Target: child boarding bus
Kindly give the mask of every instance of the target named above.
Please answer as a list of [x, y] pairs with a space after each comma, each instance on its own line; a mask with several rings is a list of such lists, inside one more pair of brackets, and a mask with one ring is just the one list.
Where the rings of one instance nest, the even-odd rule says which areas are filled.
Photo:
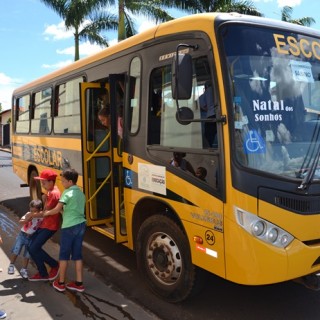
[[[138, 266], [152, 290], [168, 301], [175, 302], [184, 300], [198, 289], [205, 270], [236, 283], [248, 285], [272, 284], [316, 274], [320, 269], [320, 34], [308, 28], [282, 22], [237, 14], [200, 14], [177, 19], [157, 26], [15, 90], [13, 94], [13, 117], [12, 148], [14, 172], [29, 186], [32, 199], [40, 196], [40, 187], [33, 178], [48, 166], [58, 173], [69, 166], [80, 173], [80, 184], [87, 197], [86, 211], [88, 225], [135, 251]], [[108, 120], [98, 122], [103, 111]]]

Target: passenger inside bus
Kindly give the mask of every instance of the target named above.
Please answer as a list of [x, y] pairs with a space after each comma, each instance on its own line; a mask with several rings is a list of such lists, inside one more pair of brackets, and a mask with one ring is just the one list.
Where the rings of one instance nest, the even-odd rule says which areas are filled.
[[[110, 127], [110, 109], [109, 105], [107, 105], [98, 112], [97, 116], [98, 122], [95, 128], [95, 149], [102, 141], [102, 140], [106, 139], [106, 135], [108, 134]], [[109, 150], [109, 141], [107, 140], [101, 147], [100, 145], [99, 151], [102, 152]]]
[[149, 144], [155, 144], [159, 145], [160, 144], [160, 140], [161, 124], [161, 117], [162, 97], [162, 93], [160, 89], [156, 89], [152, 88], [150, 96], [151, 96], [151, 99], [149, 107], [150, 109], [149, 114], [149, 118], [150, 128], [148, 137], [149, 141]]
[[[124, 104], [125, 88], [125, 84], [123, 80], [120, 80], [116, 81], [116, 100], [115, 104], [117, 116], [117, 124], [116, 122], [118, 138], [119, 137], [122, 141], [123, 137], [123, 129], [124, 109]], [[121, 141], [119, 141], [120, 145]]]
[[[201, 120], [206, 119], [207, 113], [207, 109], [205, 101], [205, 86], [203, 89], [203, 93], [199, 96], [198, 101], [198, 106], [200, 109], [200, 116]], [[207, 141], [205, 137], [205, 122], [201, 122], [201, 131], [203, 139], [202, 144], [203, 149], [208, 147]]]
[[118, 136], [122, 139], [123, 137], [123, 108], [124, 110], [123, 104], [120, 104], [118, 110], [117, 127]]
[[193, 175], [195, 175], [195, 172], [190, 162], [185, 159], [186, 153], [182, 152], [173, 152], [173, 157], [170, 161], [170, 164], [175, 167], [177, 167], [185, 171], [189, 172]]
[[[213, 95], [212, 90], [213, 90], [211, 81], [209, 80], [205, 82], [205, 90], [203, 94], [199, 97], [200, 106], [200, 110], [205, 110], [206, 112], [206, 118], [209, 119], [215, 119], [216, 115], [215, 116], [215, 111]], [[206, 122], [204, 126], [205, 128], [205, 137], [208, 144], [208, 147], [211, 148], [215, 146], [215, 142], [217, 130], [216, 123], [210, 122]]]
[[97, 100], [97, 106], [98, 110], [101, 110], [107, 106], [109, 99], [108, 92], [105, 88], [101, 88], [99, 92], [99, 94]]
[[110, 125], [110, 106], [108, 105], [99, 110], [98, 115], [99, 122], [106, 128], [108, 129]]
[[292, 168], [296, 168], [301, 161], [297, 151], [306, 146], [300, 145], [298, 150], [297, 142], [310, 141], [313, 132], [309, 123], [305, 121], [305, 108], [302, 93], [307, 84], [300, 81], [294, 81], [290, 67], [284, 72], [282, 67], [277, 66], [277, 60], [272, 61], [267, 57], [263, 59], [259, 59], [254, 56], [236, 58], [231, 65], [231, 73], [233, 77], [234, 89], [234, 107], [235, 133], [238, 159], [243, 165], [273, 172], [293, 172]]
[[195, 173], [196, 177], [197, 177], [201, 180], [205, 182], [206, 182], [207, 171], [206, 168], [200, 166], [200, 167], [197, 168]]

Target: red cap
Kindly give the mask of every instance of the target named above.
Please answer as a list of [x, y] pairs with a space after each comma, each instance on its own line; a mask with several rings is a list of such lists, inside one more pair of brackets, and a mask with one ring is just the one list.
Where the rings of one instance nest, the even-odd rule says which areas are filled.
[[40, 176], [39, 176], [33, 178], [37, 180], [42, 180], [55, 181], [57, 176], [57, 175], [53, 170], [49, 169], [46, 169], [41, 172]]

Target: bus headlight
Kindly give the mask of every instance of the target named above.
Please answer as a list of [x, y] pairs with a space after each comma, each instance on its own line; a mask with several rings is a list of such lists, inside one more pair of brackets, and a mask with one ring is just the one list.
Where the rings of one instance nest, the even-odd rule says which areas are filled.
[[294, 237], [290, 234], [281, 228], [255, 215], [241, 209], [237, 207], [234, 207], [234, 211], [237, 222], [242, 228], [255, 237], [267, 243], [277, 247], [284, 248], [290, 244], [293, 241]]
[[264, 222], [260, 220], [253, 223], [252, 222], [251, 229], [251, 233], [257, 237], [260, 236], [266, 232], [266, 226]]
[[272, 229], [268, 231], [267, 237], [269, 242], [274, 243], [276, 240], [277, 242], [278, 236], [279, 233], [277, 228], [272, 228]]

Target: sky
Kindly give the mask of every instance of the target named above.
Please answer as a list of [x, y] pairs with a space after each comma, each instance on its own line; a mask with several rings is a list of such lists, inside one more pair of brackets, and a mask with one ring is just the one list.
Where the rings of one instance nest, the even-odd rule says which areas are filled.
[[[74, 58], [74, 45], [73, 32], [65, 30], [63, 21], [58, 15], [39, 0], [0, 0], [0, 101], [3, 111], [11, 108], [11, 96], [14, 89], [20, 86], [73, 62]], [[266, 17], [281, 20], [281, 8], [286, 5], [293, 7], [292, 18], [312, 17], [317, 22], [311, 27], [320, 30], [320, 14], [318, 1], [312, 0], [252, 0], [257, 9]], [[82, 42], [80, 46], [80, 57], [85, 57], [101, 50], [101, 47]], [[135, 20], [138, 31], [143, 30], [154, 25], [154, 22], [138, 16]], [[106, 35], [110, 45], [117, 42], [117, 34], [109, 31]], [[176, 10], [169, 12], [175, 17], [179, 17], [185, 14]], [[117, 7], [111, 7], [109, 11], [117, 15]]]

